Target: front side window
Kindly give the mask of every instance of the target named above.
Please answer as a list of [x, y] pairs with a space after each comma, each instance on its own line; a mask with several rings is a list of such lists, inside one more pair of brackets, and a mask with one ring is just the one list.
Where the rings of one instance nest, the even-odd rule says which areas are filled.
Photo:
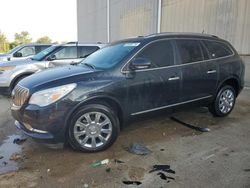
[[180, 39], [181, 40], [176, 40], [177, 47], [179, 51], [180, 56], [182, 64], [184, 64], [201, 61], [203, 60], [203, 55], [201, 49], [200, 42], [198, 40]]
[[29, 47], [25, 47], [19, 50], [18, 52], [22, 54], [22, 57], [25, 57], [30, 56], [35, 54], [35, 47], [33, 46], [27, 46]]
[[100, 48], [97, 46], [79, 46], [78, 49], [78, 57], [81, 58], [85, 58], [89, 55], [98, 50]]
[[108, 69], [120, 63], [124, 59], [128, 56], [128, 54], [138, 46], [141, 44], [138, 42], [121, 42], [123, 43], [119, 43], [108, 46], [99, 50], [95, 52], [89, 56], [84, 60], [81, 63], [81, 65], [88, 64], [98, 69]]
[[58, 51], [54, 54], [56, 58], [56, 59], [60, 60], [61, 59], [76, 59], [77, 57], [77, 50], [76, 46], [67, 46]]
[[166, 40], [162, 41], [158, 41], [151, 44], [150, 44], [138, 54], [135, 58], [144, 58], [148, 59], [151, 63], [151, 68], [163, 67], [170, 66], [174, 64], [174, 53], [172, 44], [171, 40]]
[[225, 44], [220, 42], [212, 41], [207, 41], [205, 40], [203, 41], [205, 45], [209, 52], [212, 59], [222, 57], [228, 56], [233, 54], [232, 50]]

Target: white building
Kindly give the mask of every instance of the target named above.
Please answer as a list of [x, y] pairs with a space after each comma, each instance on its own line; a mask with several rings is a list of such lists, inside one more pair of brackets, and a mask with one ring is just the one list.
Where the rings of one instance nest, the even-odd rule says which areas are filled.
[[78, 40], [86, 42], [110, 42], [127, 37], [143, 35], [160, 32], [195, 32], [202, 33], [202, 32], [218, 36], [231, 42], [240, 54], [250, 54], [250, 0], [77, 0], [78, 34]]

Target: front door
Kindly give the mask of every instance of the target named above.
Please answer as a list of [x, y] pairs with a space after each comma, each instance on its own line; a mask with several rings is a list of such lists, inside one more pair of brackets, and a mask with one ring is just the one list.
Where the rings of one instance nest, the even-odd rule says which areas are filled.
[[[144, 69], [140, 69], [132, 71], [129, 76], [125, 74], [123, 75], [126, 77], [125, 82], [125, 92], [126, 104], [129, 108], [129, 110], [132, 115], [136, 115], [165, 108], [166, 107], [179, 102], [180, 90], [181, 76], [180, 67], [175, 65], [175, 55], [172, 40], [162, 40], [151, 43], [147, 46], [133, 58], [144, 58], [148, 59], [151, 63], [151, 67]], [[125, 68], [129, 72], [129, 64]]]

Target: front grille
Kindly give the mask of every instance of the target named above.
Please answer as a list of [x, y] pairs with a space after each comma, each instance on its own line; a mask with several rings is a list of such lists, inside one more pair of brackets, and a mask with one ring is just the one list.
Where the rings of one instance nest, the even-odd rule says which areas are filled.
[[13, 95], [13, 104], [16, 106], [22, 106], [28, 98], [29, 94], [29, 90], [28, 89], [23, 87], [19, 85], [18, 85], [14, 88]]

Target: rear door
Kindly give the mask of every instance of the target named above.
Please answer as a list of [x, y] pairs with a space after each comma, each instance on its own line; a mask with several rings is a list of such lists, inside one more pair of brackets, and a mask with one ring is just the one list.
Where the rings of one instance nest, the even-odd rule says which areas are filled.
[[178, 60], [181, 68], [182, 79], [181, 102], [185, 102], [191, 100], [197, 99], [207, 96], [204, 92], [204, 80], [204, 75], [202, 71], [201, 63], [203, 63], [204, 59], [202, 52], [201, 42], [200, 44], [199, 40], [193, 39], [176, 39], [176, 45], [178, 50], [179, 58]]
[[134, 58], [145, 58], [149, 59], [151, 63], [151, 67], [147, 69], [135, 70], [133, 77], [127, 78], [126, 83], [126, 93], [127, 105], [128, 105], [132, 115], [140, 114], [148, 111], [152, 111], [163, 108], [172, 104], [179, 102], [180, 90], [180, 67], [175, 65], [175, 53], [173, 44], [171, 40], [162, 40], [151, 43], [147, 46], [140, 52]]
[[202, 49], [204, 56], [205, 61], [202, 63], [201, 64], [202, 82], [204, 83], [203, 86], [203, 91], [204, 95], [214, 95], [216, 91], [218, 80], [218, 72], [219, 74], [218, 67], [219, 67], [214, 53], [218, 50], [214, 49], [213, 51], [213, 42], [208, 40], [203, 40], [201, 41], [202, 47]]

